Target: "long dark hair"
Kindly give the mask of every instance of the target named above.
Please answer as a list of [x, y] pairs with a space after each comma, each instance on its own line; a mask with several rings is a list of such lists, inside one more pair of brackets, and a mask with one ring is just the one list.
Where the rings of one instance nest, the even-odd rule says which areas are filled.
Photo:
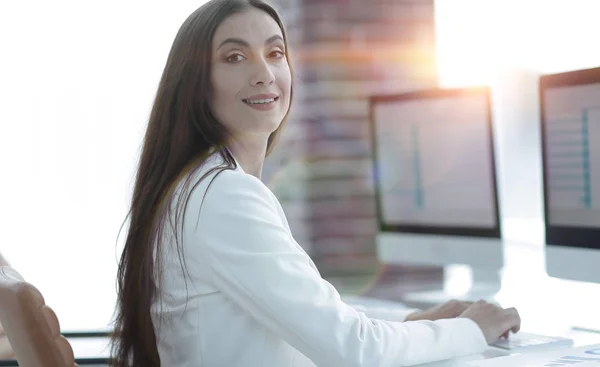
[[[231, 134], [214, 116], [209, 107], [212, 88], [210, 80], [213, 36], [220, 23], [230, 15], [252, 8], [260, 9], [268, 14], [278, 23], [287, 46], [287, 36], [282, 22], [276, 10], [263, 0], [211, 0], [203, 5], [187, 18], [176, 35], [163, 72], [151, 112], [145, 136], [129, 214], [129, 227], [117, 274], [118, 297], [112, 341], [112, 366], [119, 367], [139, 366], [148, 367], [161, 366], [151, 314], [151, 307], [158, 293], [155, 277], [160, 269], [159, 256], [153, 256], [160, 251], [163, 225], [170, 214], [173, 188], [180, 179], [198, 168], [206, 157], [213, 152], [219, 152], [224, 159], [226, 169], [233, 169], [237, 163], [226, 148]], [[271, 152], [284, 122], [268, 137], [267, 155]]]

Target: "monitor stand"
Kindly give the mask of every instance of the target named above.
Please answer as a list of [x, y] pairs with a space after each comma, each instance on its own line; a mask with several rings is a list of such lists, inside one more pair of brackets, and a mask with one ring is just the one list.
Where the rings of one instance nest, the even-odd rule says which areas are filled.
[[501, 288], [501, 280], [500, 269], [492, 270], [488, 268], [470, 268], [471, 277], [467, 277], [454, 274], [450, 271], [445, 271], [444, 289], [420, 292], [416, 292], [408, 293], [402, 297], [402, 301], [408, 305], [422, 309], [426, 309], [443, 303], [453, 299], [457, 300], [474, 302], [482, 299], [490, 302], [497, 303], [496, 297]]

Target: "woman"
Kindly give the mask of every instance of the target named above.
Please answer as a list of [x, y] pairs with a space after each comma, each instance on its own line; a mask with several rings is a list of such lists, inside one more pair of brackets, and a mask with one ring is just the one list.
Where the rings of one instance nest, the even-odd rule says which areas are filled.
[[[400, 366], [481, 352], [489, 341], [519, 326], [518, 313], [481, 302], [469, 306], [454, 302], [422, 313], [379, 312], [352, 307], [342, 302], [336, 290], [320, 276], [311, 259], [294, 240], [278, 200], [260, 180], [264, 160], [273, 147], [288, 112], [293, 91], [285, 31], [277, 12], [261, 0], [210, 0], [184, 22], [173, 43], [150, 116], [133, 196], [129, 228], [119, 268], [119, 295], [114, 344], [115, 366], [248, 366], [255, 367], [312, 366]], [[408, 320], [437, 319], [433, 321], [404, 321]]]

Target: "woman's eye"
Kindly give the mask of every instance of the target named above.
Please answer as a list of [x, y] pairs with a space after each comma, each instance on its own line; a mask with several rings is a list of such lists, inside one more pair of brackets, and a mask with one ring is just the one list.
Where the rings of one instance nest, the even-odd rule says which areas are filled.
[[244, 58], [242, 55], [238, 54], [234, 54], [229, 56], [225, 59], [229, 62], [234, 63], [239, 62], [245, 59]]
[[279, 59], [280, 58], [284, 58], [286, 54], [281, 51], [274, 51], [269, 54], [270, 57]]

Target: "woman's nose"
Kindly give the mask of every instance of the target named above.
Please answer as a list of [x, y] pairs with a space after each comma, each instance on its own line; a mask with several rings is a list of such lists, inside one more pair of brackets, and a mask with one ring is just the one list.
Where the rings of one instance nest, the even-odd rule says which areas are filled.
[[253, 73], [251, 80], [251, 86], [264, 85], [269, 85], [274, 83], [275, 77], [268, 62], [265, 60], [258, 61]]

